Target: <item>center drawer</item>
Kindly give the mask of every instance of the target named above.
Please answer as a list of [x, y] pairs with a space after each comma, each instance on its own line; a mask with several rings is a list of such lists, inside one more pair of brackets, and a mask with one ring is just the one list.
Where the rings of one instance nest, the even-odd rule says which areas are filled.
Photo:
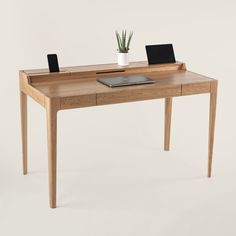
[[101, 93], [97, 94], [97, 105], [101, 105], [110, 104], [120, 103], [136, 101], [146, 100], [162, 98], [178, 96], [181, 96], [181, 85], [174, 85], [176, 86], [166, 87], [161, 87], [151, 86], [148, 88], [138, 88], [138, 86], [137, 85], [137, 89], [132, 88], [132, 89], [114, 91], [103, 93]]

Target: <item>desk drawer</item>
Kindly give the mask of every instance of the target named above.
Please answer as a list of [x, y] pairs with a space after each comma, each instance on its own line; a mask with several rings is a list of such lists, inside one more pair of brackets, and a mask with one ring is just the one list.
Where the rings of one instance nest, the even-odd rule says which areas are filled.
[[62, 98], [60, 100], [60, 109], [64, 109], [77, 108], [82, 107], [95, 106], [96, 104], [96, 94], [91, 94], [93, 95], [86, 95], [74, 96]]
[[209, 93], [211, 89], [210, 88], [210, 82], [201, 82], [199, 83], [183, 84], [182, 87], [182, 95], [201, 94], [199, 93]]
[[118, 103], [128, 102], [144, 100], [148, 100], [153, 99], [170, 97], [177, 96], [181, 96], [181, 86], [176, 85], [178, 86], [173, 86], [166, 88], [167, 87], [160, 88], [154, 87], [142, 89], [129, 89], [121, 91], [117, 91], [97, 94], [97, 105], [111, 104]]

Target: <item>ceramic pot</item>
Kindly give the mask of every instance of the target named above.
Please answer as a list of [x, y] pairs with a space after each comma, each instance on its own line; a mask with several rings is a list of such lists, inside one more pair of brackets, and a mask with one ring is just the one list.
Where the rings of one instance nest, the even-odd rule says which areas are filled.
[[121, 66], [125, 66], [129, 65], [129, 53], [118, 53], [118, 65]]

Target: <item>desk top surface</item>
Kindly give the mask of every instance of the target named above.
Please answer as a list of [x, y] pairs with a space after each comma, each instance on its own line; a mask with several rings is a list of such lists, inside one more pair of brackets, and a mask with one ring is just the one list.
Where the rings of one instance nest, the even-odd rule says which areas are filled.
[[[62, 97], [77, 96], [91, 94], [99, 94], [125, 91], [130, 92], [147, 88], [150, 89], [166, 88], [188, 84], [209, 82], [214, 79], [192, 72], [185, 70], [185, 64], [179, 62], [172, 64], [154, 65], [150, 66], [145, 62], [135, 62], [126, 67], [119, 67], [115, 64], [99, 65], [75, 67], [64, 67], [60, 73], [50, 73], [46, 70], [29, 70], [23, 71], [27, 76], [29, 83], [35, 88], [48, 97]], [[143, 75], [155, 80], [155, 84], [139, 85], [122, 87], [110, 88], [96, 81], [97, 78], [102, 78], [128, 75], [129, 74], [136, 74]]]
[[[62, 97], [82, 95], [100, 93], [109, 93], [121, 91], [130, 91], [140, 89], [157, 87], [156, 88], [172, 87], [171, 86], [193, 83], [208, 82], [213, 79], [211, 79], [192, 72], [186, 71], [169, 71], [167, 72], [147, 72], [141, 74], [150, 78], [151, 79], [156, 80], [154, 84], [139, 85], [111, 88], [96, 81], [96, 77], [87, 79], [73, 80], [68, 81], [62, 80], [64, 81], [48, 82], [44, 82], [39, 84], [35, 84], [34, 87], [41, 91], [44, 94], [49, 97]], [[103, 77], [111, 77], [111, 75], [107, 75]]]

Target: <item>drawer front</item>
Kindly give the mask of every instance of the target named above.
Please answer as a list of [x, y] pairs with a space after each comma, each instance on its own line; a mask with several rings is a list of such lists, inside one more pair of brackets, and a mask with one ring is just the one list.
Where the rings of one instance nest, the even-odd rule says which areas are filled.
[[96, 94], [92, 94], [94, 95], [85, 95], [75, 96], [63, 98], [60, 99], [60, 109], [64, 109], [77, 108], [82, 107], [95, 106], [96, 104]]
[[128, 102], [146, 100], [161, 98], [172, 97], [177, 96], [181, 96], [181, 86], [172, 86], [169, 88], [152, 88], [154, 87], [147, 89], [136, 89], [138, 90], [130, 89], [131, 90], [113, 92], [97, 94], [97, 105], [111, 104]]
[[184, 84], [182, 86], [182, 95], [201, 94], [199, 93], [209, 93], [211, 89], [210, 86], [210, 82], [202, 82], [204, 83], [200, 83]]

